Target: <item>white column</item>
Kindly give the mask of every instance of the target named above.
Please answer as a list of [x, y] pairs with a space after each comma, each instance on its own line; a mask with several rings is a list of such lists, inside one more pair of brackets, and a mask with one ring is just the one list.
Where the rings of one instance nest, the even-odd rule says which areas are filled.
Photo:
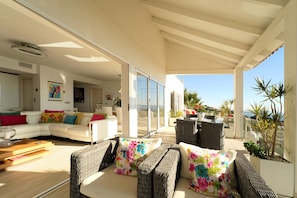
[[[137, 106], [137, 100], [136, 102], [137, 94], [136, 86], [137, 82], [137, 73], [134, 66], [129, 65], [128, 69], [125, 74], [123, 72], [123, 75], [129, 76], [128, 82], [129, 82], [128, 86], [126, 90], [128, 95], [127, 94], [127, 98], [129, 105], [130, 106], [127, 105], [126, 109], [127, 110], [123, 109], [123, 136], [128, 137], [137, 137], [138, 135], [138, 131]], [[125, 127], [126, 123], [128, 123], [130, 127]], [[124, 114], [125, 111], [127, 111], [127, 114]], [[130, 116], [125, 116], [128, 115]]]
[[[284, 27], [285, 46], [284, 51], [284, 83], [292, 88], [285, 97], [284, 104], [285, 113], [284, 142], [284, 152], [285, 158], [295, 164], [295, 176], [294, 181], [297, 181], [297, 168], [296, 164], [297, 154], [297, 149], [296, 145], [297, 141], [297, 115], [297, 110], [296, 101], [297, 97], [296, 92], [297, 78], [297, 42], [297, 5], [296, 0], [292, 0], [288, 3], [291, 5], [285, 6], [288, 8], [285, 14], [284, 22], [285, 20]], [[297, 182], [295, 182], [295, 187], [294, 191], [296, 197], [297, 195]]]
[[243, 69], [241, 68], [236, 68], [234, 71], [234, 138], [243, 138], [243, 130], [244, 132], [243, 125]]

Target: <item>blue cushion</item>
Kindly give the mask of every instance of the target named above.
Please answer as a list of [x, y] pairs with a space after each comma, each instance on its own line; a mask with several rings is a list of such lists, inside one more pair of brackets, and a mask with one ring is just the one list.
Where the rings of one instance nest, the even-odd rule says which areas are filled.
[[77, 116], [75, 115], [66, 115], [64, 122], [65, 123], [71, 124], [75, 124], [75, 123]]

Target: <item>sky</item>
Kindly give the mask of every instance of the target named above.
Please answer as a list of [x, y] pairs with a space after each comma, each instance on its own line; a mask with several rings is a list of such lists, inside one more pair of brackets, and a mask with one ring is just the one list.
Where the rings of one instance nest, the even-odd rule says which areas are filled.
[[[178, 77], [184, 80], [184, 86], [188, 91], [192, 92], [196, 92], [203, 102], [203, 104], [213, 107], [218, 108], [222, 105], [225, 100], [229, 100], [234, 98], [234, 78], [233, 74], [211, 75], [207, 75], [183, 75]], [[254, 104], [254, 102], [261, 102], [263, 98], [256, 93], [252, 88], [256, 85], [254, 80], [258, 77], [265, 80], [266, 82], [270, 80], [273, 84], [275, 83], [284, 82], [284, 51], [283, 47], [282, 47], [268, 58], [256, 67], [247, 71], [245, 71], [243, 75], [244, 79], [243, 83], [244, 105], [244, 111], [250, 109], [251, 104]]]

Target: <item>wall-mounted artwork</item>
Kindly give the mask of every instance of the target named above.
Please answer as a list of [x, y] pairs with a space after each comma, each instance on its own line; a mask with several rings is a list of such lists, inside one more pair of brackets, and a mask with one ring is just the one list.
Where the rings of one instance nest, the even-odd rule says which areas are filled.
[[77, 103], [84, 103], [84, 88], [74, 88], [74, 102]]
[[113, 100], [113, 94], [110, 92], [105, 92], [105, 100], [109, 101]]
[[55, 82], [49, 81], [48, 82], [48, 100], [58, 101], [62, 101], [62, 83]]

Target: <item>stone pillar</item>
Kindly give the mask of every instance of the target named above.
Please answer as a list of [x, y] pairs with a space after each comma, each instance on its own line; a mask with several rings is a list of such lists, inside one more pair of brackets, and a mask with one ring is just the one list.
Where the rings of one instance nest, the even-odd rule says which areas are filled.
[[[286, 7], [286, 11], [284, 15], [284, 35], [285, 39], [284, 58], [284, 83], [292, 88], [290, 91], [285, 97], [284, 102], [285, 115], [284, 138], [284, 157], [290, 161], [295, 164], [295, 176], [294, 181], [297, 181], [297, 168], [296, 164], [297, 154], [297, 149], [296, 145], [297, 141], [297, 108], [296, 103], [297, 97], [296, 93], [297, 77], [297, 19], [297, 4], [296, 0], [291, 0]], [[297, 182], [295, 182], [295, 189], [294, 187], [295, 198], [297, 195]]]

